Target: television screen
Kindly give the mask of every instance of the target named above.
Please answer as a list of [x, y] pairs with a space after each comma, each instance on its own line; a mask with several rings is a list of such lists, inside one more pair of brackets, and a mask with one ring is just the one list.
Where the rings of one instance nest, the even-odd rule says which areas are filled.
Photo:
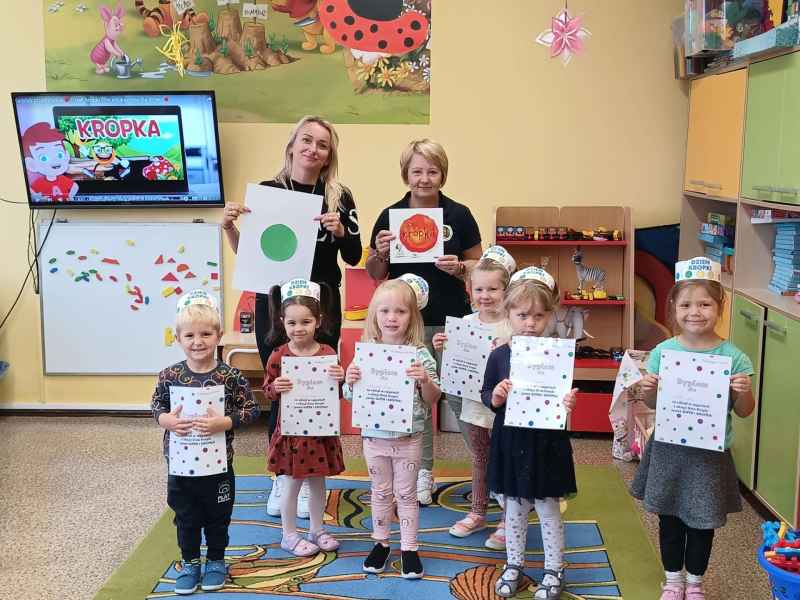
[[120, 206], [222, 206], [224, 202], [214, 96], [213, 92], [169, 92], [165, 93], [108, 93], [71, 95], [56, 93], [13, 93], [12, 97], [30, 208]]

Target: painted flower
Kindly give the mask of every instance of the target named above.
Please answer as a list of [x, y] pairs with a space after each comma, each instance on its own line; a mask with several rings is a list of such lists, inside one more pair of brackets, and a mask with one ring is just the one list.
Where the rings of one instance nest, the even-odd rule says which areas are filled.
[[550, 47], [550, 58], [561, 56], [562, 61], [565, 66], [570, 62], [573, 56], [581, 52], [584, 46], [583, 40], [592, 34], [582, 26], [582, 17], [572, 17], [568, 11], [565, 9], [551, 19], [551, 28], [539, 34], [535, 41], [541, 44]]
[[425, 67], [430, 65], [430, 58], [428, 54], [424, 53], [419, 56], [418, 61], [420, 65], [420, 66]]
[[362, 81], [369, 81], [370, 77], [371, 77], [374, 70], [374, 65], [368, 64], [363, 63], [359, 61], [356, 67], [356, 74], [358, 79]]
[[423, 78], [426, 82], [430, 82], [431, 76], [431, 71], [430, 67], [425, 67], [423, 70]]
[[409, 77], [412, 73], [411, 63], [407, 61], [402, 61], [397, 67], [392, 70], [394, 75], [395, 81], [401, 81]]
[[383, 66], [377, 71], [376, 82], [380, 87], [393, 87], [395, 83], [393, 69]]

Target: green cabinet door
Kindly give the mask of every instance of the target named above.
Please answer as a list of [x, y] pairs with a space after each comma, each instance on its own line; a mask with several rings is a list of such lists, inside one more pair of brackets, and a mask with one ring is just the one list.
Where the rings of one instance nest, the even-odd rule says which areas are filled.
[[762, 386], [760, 407], [759, 440], [755, 491], [773, 511], [792, 526], [797, 528], [798, 480], [798, 449], [800, 442], [800, 401], [796, 385], [798, 358], [800, 354], [800, 323], [770, 309], [765, 322], [764, 343], [764, 360], [762, 368]]
[[772, 201], [776, 199], [776, 195], [771, 190], [779, 186], [779, 164], [782, 130], [783, 103], [786, 73], [787, 69], [792, 68], [791, 55], [781, 57], [752, 64], [749, 69], [748, 78], [748, 88], [742, 175], [741, 195], [749, 198]]
[[780, 202], [800, 204], [800, 161], [800, 116], [798, 112], [800, 105], [800, 55], [791, 54], [786, 56], [785, 83], [783, 93], [781, 125], [781, 143], [779, 164], [778, 185], [775, 199]]
[[765, 308], [735, 293], [731, 308], [731, 330], [730, 341], [751, 359], [755, 372], [752, 378], [752, 384], [756, 401], [756, 408], [750, 416], [741, 418], [734, 414], [732, 418], [733, 440], [730, 448], [739, 478], [748, 489], [753, 489], [755, 481], [756, 427], [758, 416], [759, 398], [758, 394], [761, 368], [762, 338]]

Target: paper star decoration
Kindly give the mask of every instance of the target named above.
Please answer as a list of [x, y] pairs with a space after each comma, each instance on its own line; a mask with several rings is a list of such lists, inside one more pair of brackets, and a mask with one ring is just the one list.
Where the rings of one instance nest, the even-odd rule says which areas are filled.
[[560, 56], [565, 66], [570, 62], [573, 56], [581, 52], [584, 47], [583, 39], [591, 35], [590, 31], [582, 26], [582, 17], [572, 17], [566, 8], [551, 19], [551, 28], [540, 33], [536, 39], [537, 43], [550, 47], [550, 58]]

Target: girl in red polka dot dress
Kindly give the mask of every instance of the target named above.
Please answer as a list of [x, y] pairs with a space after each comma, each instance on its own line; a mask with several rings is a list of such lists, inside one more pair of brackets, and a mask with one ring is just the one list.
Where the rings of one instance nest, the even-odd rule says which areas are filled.
[[[287, 475], [281, 499], [282, 540], [281, 547], [296, 556], [312, 556], [321, 550], [334, 552], [339, 546], [339, 542], [323, 529], [323, 517], [326, 494], [325, 477], [339, 474], [345, 469], [339, 437], [287, 436], [281, 434], [280, 419], [270, 442], [268, 453], [268, 469], [278, 475]], [[281, 363], [284, 356], [302, 357], [336, 355], [335, 351], [328, 345], [318, 343], [314, 338], [324, 320], [320, 299], [320, 285], [303, 279], [293, 279], [280, 288], [274, 287], [270, 295], [270, 307], [272, 315], [271, 346], [275, 347], [267, 362], [264, 392], [271, 402], [280, 402], [281, 394], [292, 390], [291, 378], [281, 374]], [[296, 530], [297, 500], [303, 480], [309, 481], [309, 538], [304, 540]], [[338, 363], [328, 366], [327, 376], [339, 383], [344, 379], [344, 371]], [[288, 338], [288, 343], [279, 344]]]

